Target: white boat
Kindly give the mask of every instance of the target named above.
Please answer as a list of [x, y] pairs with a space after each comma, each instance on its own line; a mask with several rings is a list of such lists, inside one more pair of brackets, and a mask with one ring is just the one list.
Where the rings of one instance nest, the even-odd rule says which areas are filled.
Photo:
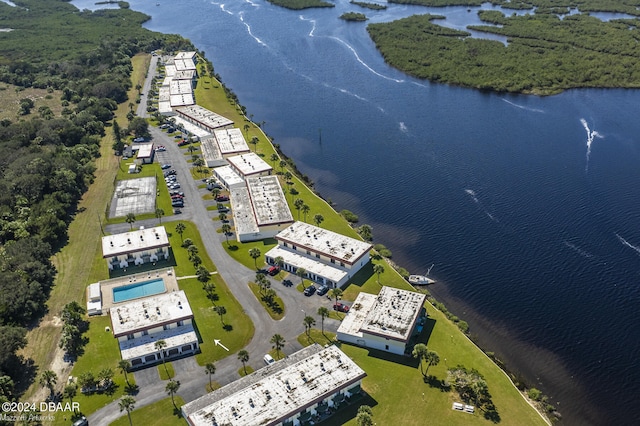
[[434, 265], [430, 265], [432, 266], [430, 267], [425, 275], [410, 275], [408, 279], [409, 282], [414, 285], [426, 285], [435, 283], [436, 281], [428, 277], [429, 274]]

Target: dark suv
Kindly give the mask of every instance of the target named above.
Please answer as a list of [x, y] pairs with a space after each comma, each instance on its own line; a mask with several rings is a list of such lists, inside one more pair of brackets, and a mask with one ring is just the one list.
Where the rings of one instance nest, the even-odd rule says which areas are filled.
[[304, 290], [304, 295], [306, 296], [310, 296], [314, 294], [316, 290], [316, 287], [313, 285], [311, 285]]

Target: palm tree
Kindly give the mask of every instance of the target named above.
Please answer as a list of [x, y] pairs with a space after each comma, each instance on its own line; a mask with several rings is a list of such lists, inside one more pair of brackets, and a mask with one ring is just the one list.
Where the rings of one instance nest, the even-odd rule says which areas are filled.
[[123, 359], [119, 361], [118, 366], [118, 367], [123, 375], [124, 375], [127, 385], [129, 385], [128, 379], [128, 375], [127, 374], [130, 368], [131, 368], [131, 363], [127, 360]]
[[189, 259], [192, 263], [195, 269], [196, 267], [196, 269], [202, 264], [202, 260], [200, 256], [196, 254], [193, 255], [189, 257]]
[[270, 159], [273, 163], [273, 164], [274, 169], [277, 161], [278, 161], [279, 157], [277, 154], [273, 153], [272, 155], [271, 153]]
[[203, 266], [199, 266], [196, 271], [197, 280], [203, 284], [203, 287], [209, 280], [210, 282], [211, 276], [210, 271]]
[[166, 392], [170, 395], [173, 404], [175, 409], [177, 409], [177, 407], [174, 400], [174, 396], [180, 388], [180, 382], [171, 380], [167, 384], [165, 388]]
[[422, 361], [426, 358], [428, 351], [427, 347], [424, 343], [420, 343], [415, 345], [412, 354], [412, 356], [420, 361], [419, 362], [420, 368], [422, 375], [426, 377], [424, 372], [423, 369], [423, 365]]
[[220, 305], [221, 306], [216, 306], [214, 307], [214, 311], [219, 315], [221, 319], [221, 323], [224, 325], [223, 315], [227, 314], [226, 313], [226, 309], [225, 307]]
[[305, 288], [304, 283], [304, 277], [306, 273], [306, 269], [300, 267], [296, 269], [296, 275], [300, 277], [301, 279], [301, 283], [303, 287], [303, 289]]
[[428, 372], [429, 367], [432, 366], [439, 364], [440, 360], [438, 353], [434, 351], [432, 351], [428, 350], [424, 358], [426, 362], [427, 368], [425, 371], [424, 375], [426, 376]]
[[250, 125], [249, 124], [245, 124], [243, 127], [245, 132], [245, 135], [249, 136], [248, 135], [248, 130], [250, 129]]
[[286, 183], [290, 183], [293, 176], [290, 171], [286, 171], [284, 174], [285, 181]]
[[123, 396], [119, 402], [120, 413], [121, 412], [126, 410], [127, 413], [130, 426], [132, 426], [132, 422], [130, 413], [134, 410], [135, 406], [135, 399], [128, 395], [127, 396]]
[[303, 207], [302, 205], [301, 210], [304, 216], [304, 220], [306, 223], [306, 217], [310, 210], [310, 208], [307, 204], [303, 204]]
[[64, 397], [67, 397], [70, 401], [73, 408], [73, 398], [76, 396], [77, 392], [77, 385], [73, 382], [65, 386], [63, 393]]
[[335, 299], [335, 302], [337, 305], [339, 298], [340, 300], [343, 294], [343, 290], [339, 288], [335, 288], [330, 290], [331, 297]]
[[188, 247], [187, 246], [187, 251], [190, 258], [199, 253], [199, 250], [197, 246], [193, 244]]
[[310, 333], [310, 329], [312, 328], [312, 326], [316, 324], [316, 322], [314, 318], [310, 316], [305, 316], [304, 320], [303, 318], [303, 323], [305, 327], [306, 333], [309, 337]]
[[330, 311], [325, 307], [319, 307], [317, 313], [321, 318], [322, 333], [324, 334], [324, 319], [330, 315]]
[[249, 252], [250, 257], [254, 259], [254, 264], [256, 269], [258, 269], [257, 266], [257, 259], [260, 257], [261, 253], [259, 248], [255, 247], [254, 247], [250, 249]]
[[167, 346], [167, 343], [163, 340], [159, 340], [154, 343], [155, 350], [160, 352], [162, 362], [168, 377], [170, 376], [167, 369], [165, 361], [164, 348], [168, 347]]
[[298, 221], [300, 217], [300, 211], [302, 207], [304, 204], [304, 200], [298, 198], [294, 200], [294, 207], [297, 211], [298, 209]]
[[238, 352], [237, 356], [238, 360], [240, 360], [243, 365], [244, 372], [245, 376], [247, 373], [246, 368], [246, 364], [249, 360], [250, 359], [248, 351], [244, 350], [242, 350]]
[[181, 241], [183, 241], [183, 234], [186, 229], [186, 225], [184, 223], [180, 222], [176, 225], [176, 231], [181, 237]]
[[257, 145], [259, 141], [258, 137], [254, 136], [253, 136], [250, 141], [250, 144], [254, 145], [254, 152], [256, 152], [257, 146]]
[[377, 281], [380, 286], [380, 274], [383, 273], [384, 273], [385, 269], [383, 265], [379, 264], [375, 264], [374, 266], [373, 264], [373, 271], [376, 275], [377, 273]]
[[136, 219], [135, 214], [133, 213], [128, 213], [126, 216], [125, 222], [129, 224], [130, 224], [130, 230], [134, 229], [133, 228], [133, 223], [135, 223]]
[[205, 365], [205, 371], [209, 376], [209, 389], [212, 390], [212, 383], [211, 376], [216, 373], [216, 368], [214, 363], [210, 362]]
[[226, 241], [228, 246], [229, 246], [229, 242], [228, 237], [231, 230], [231, 226], [227, 223], [225, 223], [221, 226], [221, 230], [225, 236]]
[[324, 217], [320, 214], [316, 214], [313, 219], [316, 226], [320, 226], [320, 224], [324, 221]]
[[278, 268], [282, 269], [284, 265], [284, 260], [282, 256], [278, 256], [274, 259], [274, 263]]
[[220, 221], [225, 222], [227, 219], [227, 215], [224, 213], [220, 213], [218, 217]]
[[276, 335], [273, 335], [270, 341], [273, 345], [272, 348], [277, 350], [276, 351], [278, 359], [280, 359], [280, 351], [284, 346], [286, 342], [284, 338], [279, 334], [274, 334]]
[[50, 398], [53, 399], [54, 395], [54, 387], [57, 382], [57, 376], [55, 372], [51, 370], [45, 370], [42, 374], [40, 378], [40, 383], [43, 387], [47, 387], [50, 392]]
[[282, 173], [287, 164], [287, 162], [283, 160], [282, 160], [279, 162], [279, 166], [281, 170], [281, 174]]
[[157, 208], [155, 211], [155, 217], [159, 219], [159, 223], [161, 224], [162, 216], [166, 215], [165, 214], [164, 210], [160, 208]]

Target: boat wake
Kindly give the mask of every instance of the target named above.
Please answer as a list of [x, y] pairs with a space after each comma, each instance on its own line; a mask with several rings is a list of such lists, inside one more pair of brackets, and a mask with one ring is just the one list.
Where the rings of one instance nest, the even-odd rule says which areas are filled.
[[616, 233], [615, 235], [622, 244], [632, 249], [637, 252], [640, 256], [640, 247], [635, 246], [631, 244], [626, 240], [618, 234]]
[[405, 123], [404, 122], [400, 122], [399, 125], [399, 130], [403, 133], [408, 133], [408, 129]]
[[475, 191], [471, 189], [464, 189], [465, 193], [470, 196], [474, 203], [478, 205], [478, 206], [487, 217], [494, 222], [499, 223], [499, 220], [491, 213], [484, 207], [478, 198], [477, 195]]
[[250, 25], [244, 21], [244, 12], [240, 12], [239, 15], [240, 20], [244, 25], [247, 29], [249, 35], [262, 46], [268, 47], [266, 43], [265, 43], [259, 38], [252, 33]]
[[337, 37], [333, 36], [328, 37], [337, 41], [347, 47], [353, 54], [357, 61], [373, 74], [378, 76], [384, 79], [398, 83], [403, 83], [406, 81], [392, 78], [379, 73], [372, 68], [361, 59], [357, 53], [357, 52], [353, 47], [343, 40]]
[[316, 21], [312, 19], [305, 18], [303, 15], [299, 15], [299, 18], [300, 20], [312, 23], [312, 27], [309, 33], [308, 34], [309, 37], [314, 37], [314, 33], [316, 28]]
[[234, 13], [230, 11], [225, 8], [225, 4], [223, 3], [218, 3], [212, 2], [212, 4], [219, 6], [220, 10], [228, 14], [233, 16], [234, 14]]
[[565, 246], [573, 250], [581, 256], [589, 259], [594, 257], [594, 255], [580, 248], [572, 243], [565, 240], [563, 243]]
[[588, 123], [584, 118], [581, 118], [580, 121], [584, 128], [587, 134], [587, 139], [586, 143], [587, 147], [586, 158], [585, 172], [588, 172], [588, 170], [592, 144], [595, 138], [603, 138], [603, 136], [596, 131], [590, 129]]
[[502, 100], [510, 105], [515, 107], [521, 109], [532, 112], [540, 113], [544, 113], [546, 111], [539, 109], [526, 107], [526, 106], [516, 104], [504, 98], [501, 98], [501, 101]]

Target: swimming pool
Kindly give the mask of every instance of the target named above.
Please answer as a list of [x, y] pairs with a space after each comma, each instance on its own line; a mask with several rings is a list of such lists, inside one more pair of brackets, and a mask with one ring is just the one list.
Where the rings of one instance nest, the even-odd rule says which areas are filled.
[[130, 300], [162, 293], [166, 290], [163, 278], [161, 278], [158, 279], [132, 284], [119, 287], [113, 289], [113, 297], [114, 303], [116, 303]]

